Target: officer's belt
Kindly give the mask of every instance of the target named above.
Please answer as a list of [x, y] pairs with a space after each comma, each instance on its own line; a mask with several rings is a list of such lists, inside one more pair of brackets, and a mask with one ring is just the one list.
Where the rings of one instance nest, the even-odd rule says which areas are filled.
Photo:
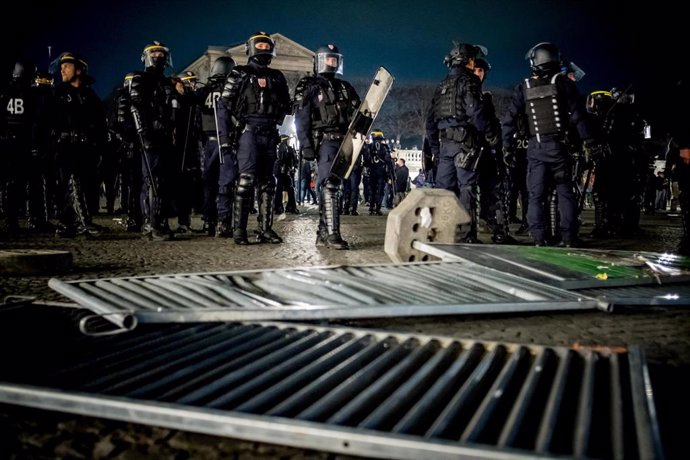
[[336, 133], [324, 133], [323, 136], [323, 140], [339, 141], [343, 140], [345, 136], [344, 134]]
[[79, 132], [61, 132], [58, 136], [59, 140], [68, 141], [75, 143], [82, 142], [87, 142], [88, 138], [87, 134]]
[[440, 130], [440, 139], [450, 140], [458, 142], [462, 142], [466, 140], [468, 131], [464, 126], [457, 126], [459, 127], [454, 127]]
[[548, 142], [563, 142], [566, 140], [566, 136], [564, 132], [560, 133], [540, 134], [536, 134], [531, 136], [528, 140], [534, 140], [539, 143]]
[[277, 132], [277, 128], [273, 126], [257, 125], [246, 125], [242, 131], [243, 132], [254, 132], [252, 133], [267, 135], [274, 134]]

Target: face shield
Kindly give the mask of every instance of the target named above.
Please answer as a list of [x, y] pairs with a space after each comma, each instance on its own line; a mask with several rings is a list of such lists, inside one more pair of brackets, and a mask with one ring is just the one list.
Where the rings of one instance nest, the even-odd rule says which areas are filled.
[[142, 53], [141, 58], [145, 68], [156, 68], [162, 70], [169, 67], [173, 68], [172, 58], [168, 47], [164, 46], [159, 42], [155, 42], [152, 44], [147, 46]]
[[329, 73], [341, 76], [343, 75], [343, 55], [339, 53], [318, 53], [316, 57], [316, 69], [317, 73]]
[[272, 38], [268, 34], [259, 33], [249, 38], [249, 39], [245, 45], [246, 54], [251, 58], [257, 56], [266, 56], [275, 57], [276, 55], [275, 44]]
[[613, 98], [611, 92], [607, 91], [594, 91], [587, 96], [586, 103], [586, 107], [588, 112], [599, 116], [604, 116], [606, 114], [613, 104]]

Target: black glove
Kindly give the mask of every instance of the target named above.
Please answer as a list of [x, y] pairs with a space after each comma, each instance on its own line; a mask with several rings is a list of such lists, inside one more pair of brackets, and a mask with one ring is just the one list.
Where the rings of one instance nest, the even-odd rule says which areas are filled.
[[501, 139], [499, 135], [498, 134], [491, 136], [487, 136], [486, 139], [490, 147], [495, 147], [500, 143]]
[[307, 146], [306, 146], [302, 148], [302, 156], [305, 161], [311, 161], [315, 159], [316, 159], [316, 153], [313, 147]]
[[503, 162], [506, 166], [508, 168], [512, 169], [516, 167], [517, 162], [516, 153], [514, 149], [509, 147], [503, 147]]

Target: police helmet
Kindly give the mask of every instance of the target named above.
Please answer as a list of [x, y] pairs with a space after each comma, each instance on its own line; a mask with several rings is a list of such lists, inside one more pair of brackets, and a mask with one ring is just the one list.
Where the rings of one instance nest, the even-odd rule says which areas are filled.
[[606, 115], [613, 105], [615, 100], [611, 92], [609, 91], [600, 90], [591, 92], [587, 97], [586, 104], [587, 111], [598, 116], [602, 116]]
[[385, 138], [384, 134], [382, 130], [381, 130], [376, 129], [371, 131], [371, 136], [372, 140], [384, 140]]
[[198, 78], [196, 74], [192, 71], [188, 70], [179, 75], [179, 78], [182, 83], [186, 85], [192, 86], [198, 82]]
[[15, 64], [13, 71], [12, 78], [15, 80], [29, 81], [35, 74], [36, 70], [36, 66], [28, 60], [18, 60]]
[[490, 69], [491, 71], [491, 65], [486, 59], [479, 57], [475, 59], [475, 68], [479, 68], [484, 70], [486, 74]]
[[142, 52], [141, 57], [141, 61], [143, 62], [146, 69], [153, 68], [163, 71], [167, 67], [172, 67], [172, 59], [169, 48], [159, 41], [154, 41], [147, 45]]
[[60, 72], [61, 65], [66, 63], [70, 63], [74, 64], [76, 70], [80, 70], [84, 74], [88, 74], [88, 65], [85, 60], [74, 53], [70, 52], [63, 52], [53, 61], [51, 62], [49, 70], [51, 74], [55, 74]]
[[276, 56], [275, 46], [275, 42], [268, 33], [259, 31], [250, 37], [245, 44], [245, 52], [250, 59], [265, 65], [269, 64], [272, 58]]
[[454, 41], [453, 46], [448, 55], [445, 56], [444, 63], [447, 67], [460, 66], [464, 66], [468, 62], [470, 58], [484, 57], [488, 55], [488, 49], [481, 45], [475, 45], [467, 43], [462, 43]]
[[524, 58], [530, 62], [531, 70], [538, 75], [554, 73], [560, 70], [561, 62], [562, 62], [559, 49], [556, 45], [548, 42], [541, 42], [530, 49]]
[[314, 59], [315, 65], [315, 72], [319, 74], [343, 75], [343, 57], [336, 45], [330, 44], [320, 47], [316, 50]]
[[214, 62], [211, 67], [210, 76], [214, 76], [219, 75], [226, 76], [233, 70], [236, 65], [235, 61], [229, 56], [219, 56]]

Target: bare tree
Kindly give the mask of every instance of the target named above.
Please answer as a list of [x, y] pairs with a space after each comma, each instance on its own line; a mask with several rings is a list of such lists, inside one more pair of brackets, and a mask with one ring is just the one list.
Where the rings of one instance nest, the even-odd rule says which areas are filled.
[[428, 84], [414, 84], [412, 85], [400, 85], [392, 89], [381, 111], [377, 124], [387, 133], [389, 138], [395, 138], [398, 144], [402, 138], [419, 137], [423, 141], [426, 115], [428, 111], [435, 86]]

